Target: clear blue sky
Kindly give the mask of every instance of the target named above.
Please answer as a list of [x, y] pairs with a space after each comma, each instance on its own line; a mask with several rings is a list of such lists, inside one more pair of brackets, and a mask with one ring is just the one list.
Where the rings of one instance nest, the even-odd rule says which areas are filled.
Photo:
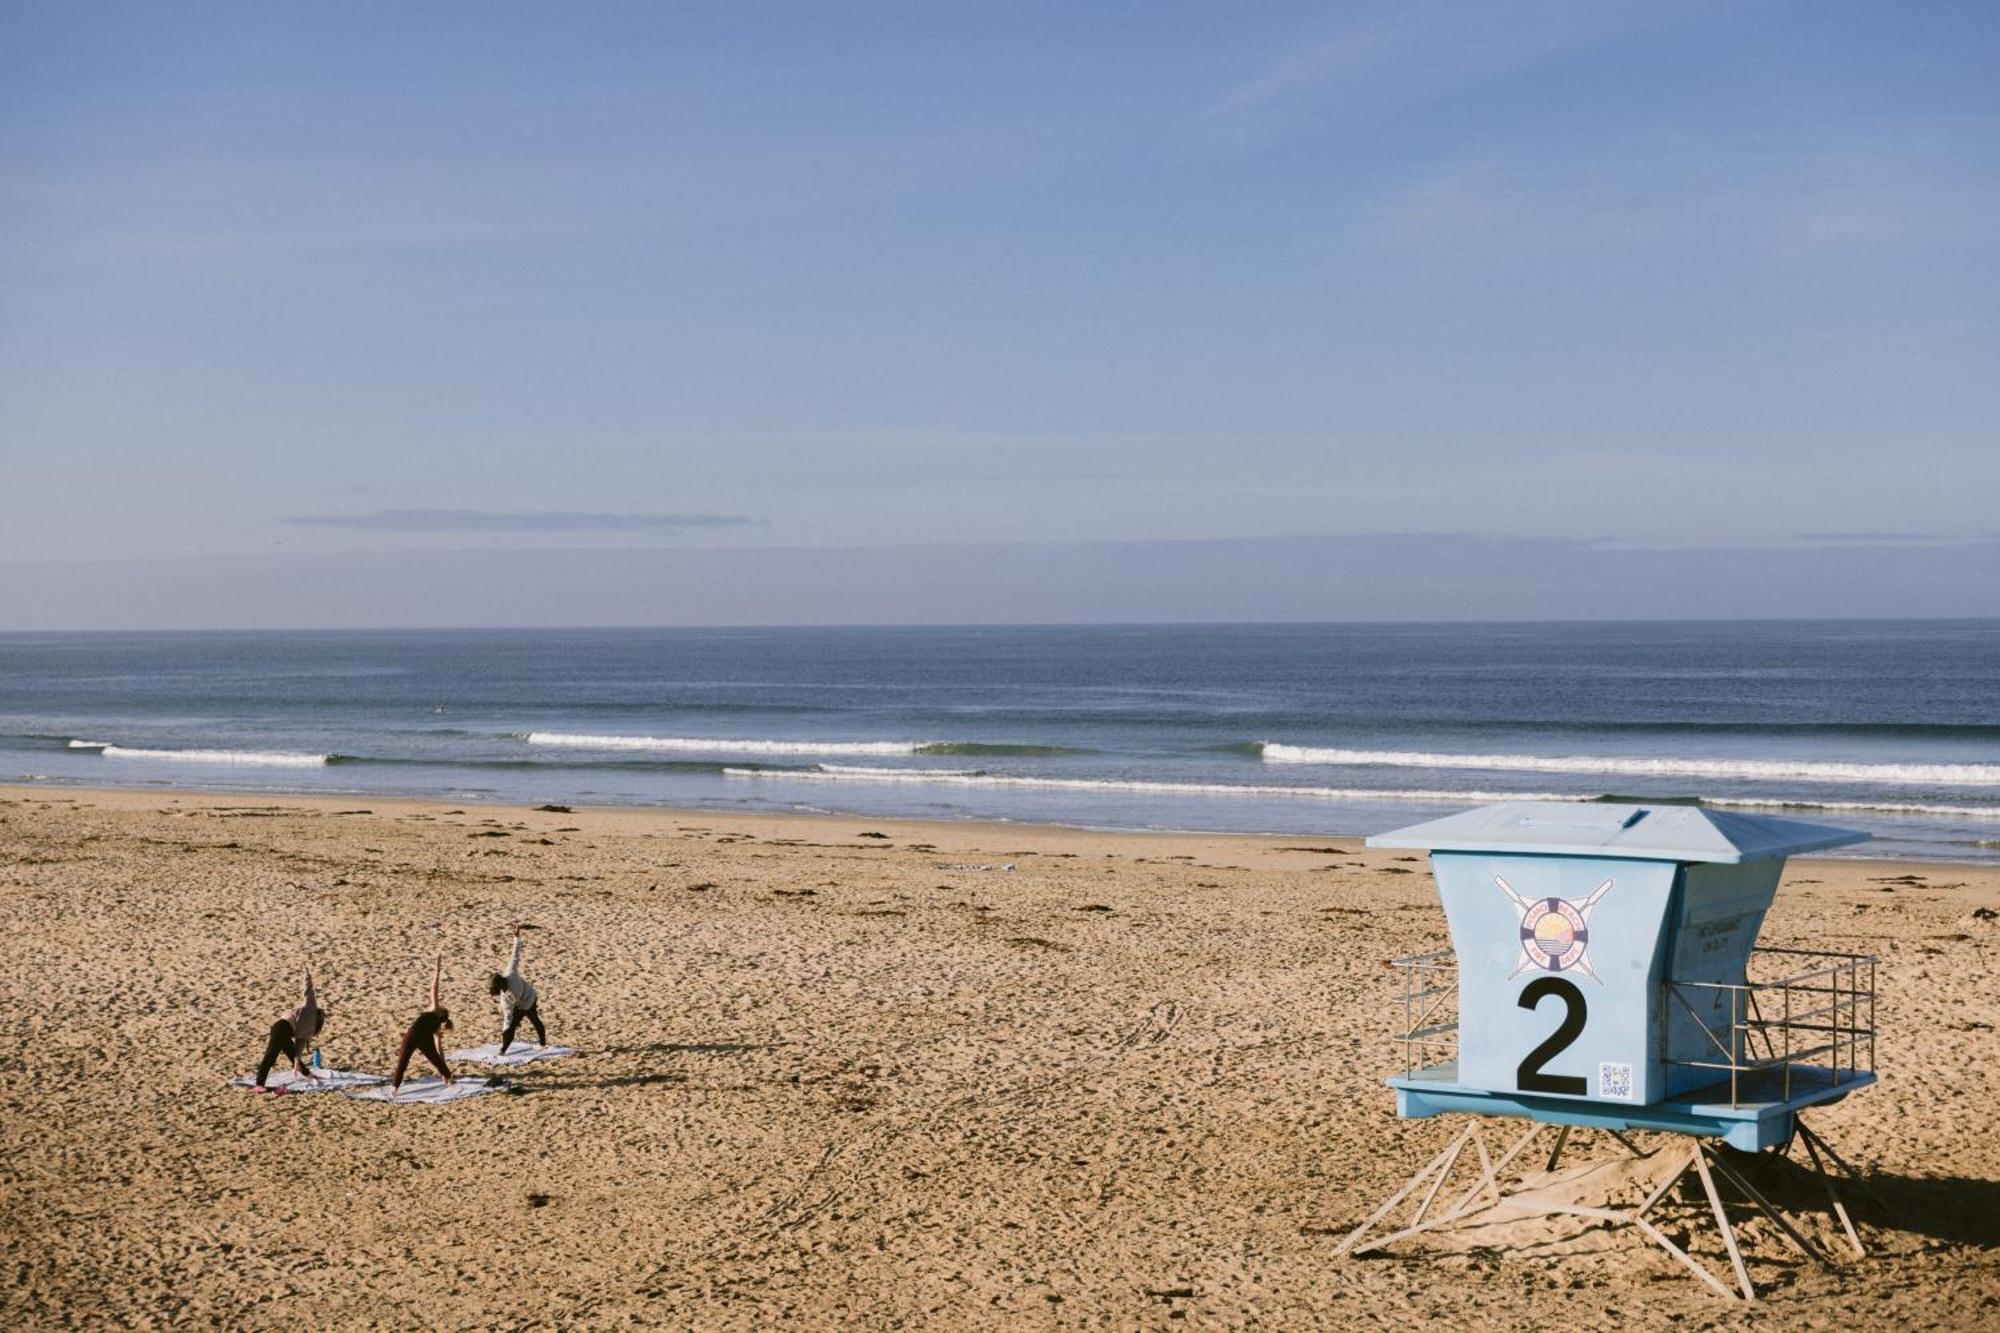
[[[408, 572], [451, 550], [663, 550], [1374, 536], [1418, 532], [1694, 547], [1963, 545], [1967, 608], [1992, 614], [2000, 517], [2000, 6], [1981, 3], [544, 5], [0, 4], [0, 566], [209, 557], [207, 578], [292, 558], [409, 552]], [[138, 565], [98, 573], [97, 618], [150, 624], [156, 599]], [[63, 618], [0, 592], [0, 627]], [[334, 575], [363, 600], [380, 563]], [[583, 621], [623, 619], [584, 594]]]

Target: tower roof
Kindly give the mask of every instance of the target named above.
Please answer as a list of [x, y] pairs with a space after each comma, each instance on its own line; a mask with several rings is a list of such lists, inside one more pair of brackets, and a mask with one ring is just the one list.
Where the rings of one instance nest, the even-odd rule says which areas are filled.
[[1872, 836], [1866, 833], [1774, 817], [1674, 804], [1526, 801], [1504, 801], [1367, 838], [1369, 847], [1606, 856], [1645, 860], [1739, 864], [1858, 843]]

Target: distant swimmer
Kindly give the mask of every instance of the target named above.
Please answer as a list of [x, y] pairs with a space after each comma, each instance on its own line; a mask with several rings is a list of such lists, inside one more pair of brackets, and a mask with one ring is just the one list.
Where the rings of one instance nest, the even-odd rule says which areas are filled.
[[399, 1090], [413, 1054], [420, 1053], [438, 1072], [445, 1084], [450, 1085], [455, 1081], [446, 1063], [438, 1041], [439, 1031], [452, 1028], [449, 1012], [440, 1002], [442, 955], [441, 949], [435, 957], [428, 1007], [417, 1015], [403, 1036], [391, 1080], [391, 1095]]
[[289, 1015], [274, 1022], [269, 1031], [266, 1047], [255, 1077], [255, 1088], [264, 1090], [269, 1073], [281, 1058], [290, 1059], [299, 1073], [307, 1077], [316, 1077], [307, 1063], [307, 1057], [329, 1014], [318, 1004], [312, 975], [309, 966], [305, 972], [302, 1002]]
[[512, 953], [506, 974], [490, 973], [488, 988], [491, 995], [497, 997], [502, 1028], [500, 1053], [504, 1055], [513, 1041], [521, 1020], [526, 1017], [535, 1031], [537, 1044], [544, 1046], [548, 1044], [543, 1022], [539, 1014], [537, 990], [520, 974], [524, 943], [522, 935], [525, 925], [516, 925]]

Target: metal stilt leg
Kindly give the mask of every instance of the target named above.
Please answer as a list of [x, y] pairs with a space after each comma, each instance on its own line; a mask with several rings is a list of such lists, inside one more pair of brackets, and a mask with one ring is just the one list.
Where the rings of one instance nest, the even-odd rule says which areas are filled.
[[[1675, 1165], [1635, 1207], [1595, 1207], [1529, 1194], [1509, 1172], [1546, 1125], [1533, 1125], [1496, 1159], [1490, 1157], [1476, 1121], [1459, 1134], [1340, 1244], [1341, 1253], [1362, 1254], [1505, 1204], [1508, 1218], [1566, 1214], [1619, 1226], [1630, 1225], [1724, 1299], [1754, 1302], [1758, 1296], [1720, 1185], [1724, 1182], [1773, 1223], [1789, 1244], [1821, 1265], [1833, 1265], [1825, 1248], [1803, 1232], [1713, 1144], [1698, 1140], [1674, 1154]], [[1691, 1174], [1700, 1180], [1705, 1212], [1712, 1218], [1729, 1258], [1735, 1288], [1663, 1231], [1649, 1216]], [[1866, 1253], [1821, 1158], [1834, 1161], [1851, 1177], [1853, 1169], [1832, 1156], [1832, 1148], [1801, 1125], [1799, 1139], [1810, 1154], [1829, 1200], [1857, 1255]], [[1406, 1226], [1374, 1240], [1363, 1237], [1420, 1190], [1423, 1196]], [[1443, 1194], [1450, 1176], [1472, 1158], [1477, 1158], [1478, 1176], [1455, 1197]], [[1548, 1161], [1551, 1168], [1560, 1161], [1571, 1134], [1560, 1125]], [[1622, 1134], [1614, 1136], [1625, 1149], [1640, 1157], [1650, 1156]]]
[[1721, 1233], [1745, 1300], [1754, 1303], [1756, 1296], [1731, 1225], [1709, 1169], [1706, 1145], [1697, 1141], [1693, 1155], [1693, 1163], [1700, 1176], [1717, 1228]]
[[1846, 1208], [1835, 1191], [1832, 1180], [1821, 1161], [1817, 1137], [1801, 1123], [1798, 1127], [1799, 1135], [1807, 1150], [1815, 1171], [1826, 1194], [1831, 1210], [1841, 1225], [1856, 1256], [1865, 1257], [1866, 1251]]

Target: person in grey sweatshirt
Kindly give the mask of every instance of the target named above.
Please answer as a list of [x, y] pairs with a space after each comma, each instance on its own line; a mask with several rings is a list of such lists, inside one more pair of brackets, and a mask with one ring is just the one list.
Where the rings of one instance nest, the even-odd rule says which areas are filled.
[[504, 1055], [513, 1041], [522, 1018], [528, 1019], [535, 1032], [537, 1044], [548, 1045], [544, 1025], [538, 1010], [538, 992], [520, 973], [524, 944], [522, 934], [523, 926], [517, 924], [507, 973], [490, 973], [488, 988], [491, 995], [497, 998], [502, 1030], [500, 1053]]
[[289, 1058], [302, 1076], [317, 1077], [305, 1061], [329, 1013], [318, 1004], [310, 967], [305, 972], [302, 1002], [289, 1015], [274, 1022], [269, 1031], [266, 1047], [256, 1074], [255, 1087], [263, 1091], [269, 1073], [281, 1058]]

